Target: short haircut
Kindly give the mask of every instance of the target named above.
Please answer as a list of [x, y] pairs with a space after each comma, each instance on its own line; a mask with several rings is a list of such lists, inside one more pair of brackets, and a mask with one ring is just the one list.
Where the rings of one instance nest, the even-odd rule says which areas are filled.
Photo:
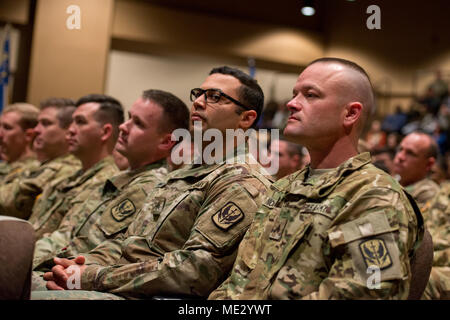
[[40, 106], [41, 111], [47, 108], [54, 108], [58, 110], [57, 117], [60, 127], [64, 129], [68, 128], [72, 122], [72, 115], [76, 108], [75, 105], [76, 103], [72, 99], [52, 97], [41, 101]]
[[166, 131], [171, 132], [176, 129], [180, 128], [187, 129], [189, 128], [189, 110], [185, 103], [177, 97], [171, 93], [161, 90], [151, 89], [143, 92], [142, 97], [145, 100], [149, 100], [159, 105], [163, 109], [163, 113], [162, 118], [158, 126], [158, 131], [161, 132]]
[[307, 67], [313, 64], [321, 62], [328, 63], [337, 63], [343, 65], [360, 73], [364, 75], [369, 81], [371, 84], [370, 78], [366, 71], [360, 66], [354, 62], [345, 59], [333, 57], [324, 57], [315, 60], [311, 62], [307, 65]]
[[119, 132], [119, 127], [124, 121], [124, 111], [121, 103], [116, 99], [110, 96], [101, 94], [90, 94], [80, 98], [76, 103], [76, 107], [88, 103], [99, 103], [99, 108], [95, 115], [95, 120], [99, 123], [103, 125], [109, 122], [113, 127], [113, 137], [117, 139]]
[[363, 109], [362, 120], [361, 122], [360, 135], [363, 130], [364, 125], [368, 122], [368, 119], [374, 115], [376, 107], [375, 98], [373, 87], [370, 77], [366, 71], [360, 66], [354, 62], [345, 59], [333, 57], [324, 57], [315, 60], [309, 63], [307, 67], [313, 64], [318, 63], [337, 63], [357, 72], [365, 78], [366, 78], [369, 84], [369, 93], [367, 110]]
[[[264, 104], [264, 94], [262, 90], [257, 81], [242, 71], [238, 69], [226, 66], [221, 67], [213, 68], [208, 75], [211, 75], [217, 73], [232, 76], [239, 80], [242, 84], [238, 91], [239, 101], [243, 104], [251, 108], [257, 112], [257, 117], [251, 127], [255, 127], [259, 120], [261, 116]], [[241, 111], [244, 108], [239, 107]]]
[[33, 128], [37, 125], [38, 121], [38, 117], [40, 110], [35, 106], [31, 104], [25, 103], [15, 103], [5, 107], [2, 114], [5, 114], [11, 112], [17, 112], [20, 116], [19, 124], [24, 131], [28, 129]]
[[433, 137], [427, 133], [422, 131], [414, 131], [409, 134], [403, 138], [404, 140], [407, 136], [415, 134], [422, 136], [428, 139], [429, 143], [428, 147], [425, 151], [424, 157], [429, 158], [427, 157], [432, 157], [436, 159], [437, 159], [440, 154], [439, 148], [437, 143]]

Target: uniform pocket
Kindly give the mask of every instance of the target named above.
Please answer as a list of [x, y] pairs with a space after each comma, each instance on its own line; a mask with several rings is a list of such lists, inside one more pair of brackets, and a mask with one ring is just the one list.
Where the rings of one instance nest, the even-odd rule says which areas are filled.
[[140, 188], [133, 188], [124, 194], [113, 199], [110, 204], [108, 204], [100, 218], [100, 228], [108, 237], [126, 229], [135, 218], [136, 214], [142, 207], [146, 197], [146, 193]]

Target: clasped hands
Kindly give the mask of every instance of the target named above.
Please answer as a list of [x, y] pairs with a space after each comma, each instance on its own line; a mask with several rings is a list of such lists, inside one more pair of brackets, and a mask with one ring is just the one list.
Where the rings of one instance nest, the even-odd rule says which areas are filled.
[[85, 261], [85, 257], [81, 256], [77, 256], [75, 259], [71, 260], [63, 258], [54, 258], [55, 265], [50, 272], [46, 272], [43, 277], [47, 282], [46, 286], [48, 290], [62, 290], [81, 289], [81, 278], [82, 274], [86, 268]]

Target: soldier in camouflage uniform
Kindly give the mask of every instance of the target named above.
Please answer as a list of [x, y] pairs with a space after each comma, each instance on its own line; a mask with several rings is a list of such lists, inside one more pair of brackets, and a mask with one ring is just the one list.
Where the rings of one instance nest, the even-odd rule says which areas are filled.
[[[418, 221], [410, 202], [399, 184], [387, 174], [371, 165], [369, 153], [358, 154], [357, 147], [362, 128], [374, 107], [374, 101], [370, 80], [362, 68], [350, 61], [334, 58], [323, 58], [314, 61], [301, 73], [294, 88], [294, 98], [286, 105], [291, 113], [283, 135], [295, 142], [304, 145], [309, 151], [311, 162], [307, 167], [280, 180], [273, 184], [267, 198], [257, 212], [253, 222], [240, 245], [238, 255], [230, 276], [210, 295], [210, 299], [385, 299], [391, 298], [404, 299], [408, 296], [411, 277], [410, 258], [424, 231], [419, 231]], [[370, 277], [376, 271], [380, 278]]]
[[414, 132], [406, 136], [401, 142], [398, 150], [394, 159], [393, 176], [398, 175], [400, 184], [414, 197], [423, 215], [425, 222], [429, 221], [427, 202], [434, 198], [439, 190], [439, 186], [433, 181], [427, 177], [431, 171], [431, 169], [436, 160], [438, 153], [438, 146], [432, 137], [424, 133]]
[[120, 126], [120, 135], [115, 148], [124, 155], [130, 165], [130, 169], [107, 180], [100, 192], [93, 192], [86, 200], [83, 205], [69, 211], [63, 219], [58, 229], [48, 236], [37, 241], [34, 257], [34, 269], [39, 271], [50, 270], [53, 265], [53, 257], [69, 257], [91, 250], [105, 240], [115, 238], [120, 232], [125, 232], [128, 226], [135, 218], [136, 213], [140, 211], [146, 198], [153, 190], [156, 184], [163, 182], [168, 172], [165, 160], [175, 142], [171, 140], [172, 131], [178, 128], [188, 129], [189, 123], [189, 114], [187, 106], [179, 99], [170, 93], [158, 90], [147, 90], [131, 107], [129, 120]]
[[[158, 184], [151, 196], [147, 198], [146, 204], [124, 234], [111, 241], [105, 241], [96, 248], [74, 260], [63, 259], [55, 261], [59, 264], [45, 275], [48, 289], [67, 288], [68, 272], [63, 268], [78, 264], [81, 271], [81, 289], [104, 292], [70, 291], [34, 292], [33, 299], [108, 299], [115, 296], [103, 292], [115, 293], [117, 297], [136, 298], [149, 298], [155, 295], [181, 295], [205, 297], [217, 286], [229, 271], [233, 263], [239, 243], [252, 220], [254, 212], [261, 203], [269, 184], [264, 170], [254, 159], [251, 165], [248, 150], [241, 147], [235, 155], [235, 144], [222, 152], [225, 157], [215, 163], [195, 163], [171, 172], [165, 182]], [[248, 129], [255, 123], [264, 103], [262, 91], [256, 81], [237, 69], [223, 67], [213, 69], [201, 88], [191, 90], [191, 99], [194, 103], [191, 109], [191, 122], [200, 121], [203, 132], [210, 128], [218, 129], [224, 136], [226, 129]], [[245, 160], [235, 164], [239, 156], [244, 156]], [[209, 142], [203, 142], [203, 149]]]
[[21, 176], [12, 182], [0, 186], [0, 214], [12, 216], [24, 219], [28, 219], [30, 215], [36, 198], [47, 184], [52, 181], [65, 179], [81, 168], [80, 161], [72, 155], [68, 153], [68, 145], [65, 137], [68, 128], [72, 120], [72, 114], [75, 109], [75, 102], [69, 99], [59, 98], [51, 98], [41, 102], [41, 111], [38, 117], [38, 123], [34, 129], [35, 137], [33, 144], [33, 148], [41, 165], [36, 169], [22, 171]]
[[0, 179], [0, 184], [9, 184], [20, 178], [27, 170], [34, 170], [39, 166], [39, 162], [36, 158], [35, 154], [32, 150], [32, 144], [34, 135], [33, 130], [37, 123], [37, 118], [40, 110], [31, 104], [21, 103], [17, 103], [8, 106], [4, 109], [0, 119], [0, 144], [1, 158], [5, 161], [8, 172], [4, 172]]
[[69, 152], [76, 156], [81, 162], [82, 168], [64, 180], [57, 179], [46, 186], [34, 205], [29, 221], [34, 227], [37, 240], [45, 234], [56, 230], [65, 214], [72, 208], [82, 205], [92, 192], [96, 192], [103, 187], [106, 180], [118, 172], [111, 155], [117, 139], [120, 125], [123, 121], [123, 110], [121, 104], [114, 98], [103, 95], [88, 95], [79, 99], [76, 104], [77, 108], [72, 116], [73, 120], [68, 130], [68, 136]]
[[429, 281], [424, 293], [423, 299], [450, 299], [450, 182], [446, 182], [442, 184], [440, 191], [431, 203], [429, 213], [430, 219], [433, 223], [429, 225], [429, 230], [432, 236], [434, 250], [433, 265]]
[[[7, 162], [2, 159], [0, 162], [0, 183], [1, 183], [4, 177], [8, 174], [10, 170], [10, 166]], [[0, 160], [1, 158], [1, 147], [0, 149]]]

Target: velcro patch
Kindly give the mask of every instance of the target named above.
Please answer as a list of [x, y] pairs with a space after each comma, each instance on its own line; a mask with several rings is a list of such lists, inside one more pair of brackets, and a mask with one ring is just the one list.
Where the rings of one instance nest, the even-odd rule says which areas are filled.
[[372, 266], [376, 266], [382, 270], [387, 268], [392, 265], [392, 260], [384, 240], [380, 239], [372, 239], [361, 242], [358, 246], [361, 252], [367, 267]]
[[325, 205], [320, 203], [306, 203], [300, 208], [299, 212], [301, 213], [305, 213], [309, 212], [325, 214], [325, 215], [329, 215], [331, 212], [331, 208], [329, 205]]
[[212, 216], [212, 220], [217, 227], [223, 230], [228, 230], [239, 222], [244, 218], [244, 214], [240, 208], [236, 204], [232, 202], [228, 202], [228, 203]]
[[121, 221], [125, 219], [127, 217], [135, 213], [136, 212], [136, 208], [132, 201], [128, 200], [130, 199], [125, 199], [120, 203], [116, 206], [111, 209], [111, 213], [113, 217], [116, 221]]

